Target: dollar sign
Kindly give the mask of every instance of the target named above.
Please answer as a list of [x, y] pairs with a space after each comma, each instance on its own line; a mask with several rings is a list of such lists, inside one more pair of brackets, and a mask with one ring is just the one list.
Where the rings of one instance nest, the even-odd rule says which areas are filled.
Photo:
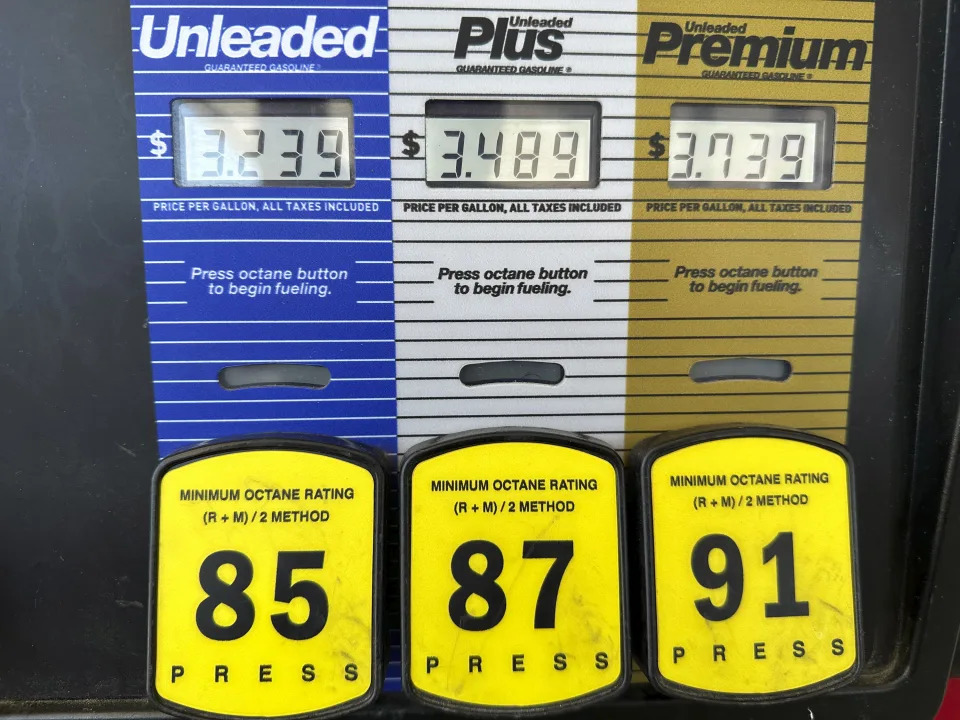
[[168, 147], [166, 142], [162, 139], [166, 136], [158, 129], [151, 134], [149, 138], [153, 147], [150, 151], [154, 156], [159, 157], [163, 156], [166, 152]]
[[419, 152], [421, 148], [420, 144], [415, 139], [422, 137], [416, 133], [411, 129], [402, 136], [402, 140], [405, 147], [402, 151], [404, 155], [411, 158], [415, 157]]
[[649, 155], [654, 158], [660, 158], [665, 153], [666, 148], [663, 142], [662, 142], [666, 137], [662, 135], [658, 131], [648, 139], [651, 148], [648, 152]]

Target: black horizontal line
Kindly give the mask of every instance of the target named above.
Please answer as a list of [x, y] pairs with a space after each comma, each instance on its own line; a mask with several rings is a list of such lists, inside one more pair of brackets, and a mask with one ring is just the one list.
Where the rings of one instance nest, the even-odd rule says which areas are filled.
[[[609, 120], [617, 119], [628, 120], [670, 120], [670, 115], [603, 115], [604, 119]], [[391, 113], [390, 116], [400, 118], [405, 117], [422, 118], [424, 113]], [[402, 139], [405, 135], [391, 135], [390, 137], [394, 139]], [[649, 137], [648, 136], [635, 138], [645, 140]]]
[[[683, 378], [689, 380], [689, 373], [615, 373], [611, 374], [567, 374], [566, 379], [609, 379], [632, 378]], [[455, 376], [398, 376], [396, 380], [411, 381], [417, 381], [460, 380]], [[800, 372], [794, 371], [791, 376], [805, 375], [850, 375], [850, 371], [812, 371]]]
[[[555, 355], [534, 357], [521, 355], [505, 358], [501, 355], [496, 357], [422, 357], [412, 358], [397, 357], [396, 362], [493, 362], [505, 359], [514, 360], [551, 362], [559, 360], [603, 360], [640, 359], [647, 360], [668, 359], [721, 358], [726, 359], [731, 357], [730, 353], [709, 354], [701, 353], [685, 354], [627, 355], [619, 354], [615, 355], [579, 356], [559, 356]], [[782, 352], [780, 353], [749, 353], [749, 357], [767, 357], [782, 358], [805, 357], [849, 357], [853, 354], [848, 352], [826, 353], [806, 353]], [[503, 340], [509, 341], [510, 337]]]
[[631, 242], [640, 244], [649, 242], [662, 243], [679, 242], [677, 243], [696, 242], [725, 243], [755, 242], [768, 243], [840, 243], [859, 243], [860, 239], [817, 238], [705, 238], [657, 238], [631, 239]]
[[[569, 51], [565, 50], [563, 56], [599, 56], [622, 57], [638, 57], [643, 55], [643, 53], [613, 53], [578, 51]], [[390, 53], [441, 54], [450, 54], [450, 49], [391, 49]], [[489, 50], [477, 49], [466, 51], [468, 55], [484, 56], [489, 57]], [[679, 53], [658, 53], [658, 59], [667, 58], [675, 59], [679, 57]], [[864, 61], [865, 64], [870, 61]]]
[[[604, 115], [604, 120], [670, 120], [670, 115]], [[393, 112], [388, 115], [392, 118], [422, 118], [424, 113], [405, 113]], [[869, 121], [843, 121], [836, 124], [841, 125], [848, 124], [853, 125], [869, 125]], [[391, 135], [390, 137], [396, 139], [402, 139], [404, 135]], [[648, 96], [653, 99], [671, 99], [658, 96]], [[832, 104], [826, 101], [812, 101], [824, 104]], [[758, 100], [753, 102], [771, 102], [775, 103], [777, 101], [769, 101]], [[470, 96], [482, 100], [484, 96]], [[636, 139], [647, 139], [646, 135]], [[561, 96], [575, 98], [579, 96]], [[728, 100], [735, 100], [738, 98], [728, 98]], [[426, 94], [421, 94], [425, 97], [430, 97]], [[688, 98], [696, 100], [700, 98]], [[741, 102], [739, 104], [749, 104]], [[738, 99], [742, 101], [743, 97]]]
[[[689, 380], [689, 373], [616, 373], [612, 374], [567, 374], [565, 379], [609, 379], [632, 378], [652, 379], [661, 378], [683, 378]], [[424, 381], [459, 380], [457, 376], [397, 376], [396, 381]], [[801, 375], [849, 375], [849, 372], [839, 371], [826, 371], [824, 372], [793, 372], [792, 376]]]
[[821, 278], [822, 281], [827, 282], [853, 282], [857, 281], [857, 278]]
[[[468, 400], [505, 400], [510, 401], [518, 399], [566, 399], [589, 398], [622, 398], [645, 397], [655, 398], [712, 397], [727, 397], [766, 396], [776, 399], [786, 395], [845, 395], [850, 394], [845, 390], [812, 390], [810, 391], [782, 391], [731, 393], [635, 393], [611, 394], [596, 393], [570, 394], [512, 395], [506, 396], [463, 395], [455, 396], [412, 396], [398, 397], [397, 400], [410, 402], [421, 401]], [[459, 380], [455, 377], [450, 377], [451, 380]]]
[[[796, 426], [796, 430], [817, 431], [826, 431], [847, 430], [846, 426], [827, 427], [819, 426], [814, 427]], [[628, 435], [643, 434], [659, 434], [668, 431], [660, 430], [643, 430], [626, 428], [623, 432]], [[619, 431], [577, 431], [586, 434], [612, 434]]]
[[[498, 223], [519, 224], [534, 223], [538, 224], [553, 223], [619, 223], [646, 222], [641, 220], [634, 220], [615, 218], [565, 218], [548, 220], [542, 218], [530, 219], [499, 219], [484, 218], [471, 221], [478, 223]], [[393, 220], [394, 224], [429, 224], [462, 223], [460, 219], [428, 219], [418, 218], [416, 219]], [[403, 240], [399, 242], [414, 243], [431, 241]]]
[[[647, 35], [646, 33], [627, 32], [599, 31], [569, 30], [565, 28], [564, 35], [576, 34], [585, 35], [605, 35], [622, 36], [643, 37]], [[458, 32], [459, 28], [442, 28], [394, 27], [390, 27], [386, 29], [389, 33], [412, 32], [443, 32], [454, 33]], [[430, 9], [434, 10], [441, 9], [435, 7]]]
[[[706, 13], [686, 13], [674, 12], [640, 11], [593, 10], [579, 9], [561, 12], [580, 15], [625, 15], [658, 17], [663, 16], [671, 16], [695, 18], [713, 18], [714, 15]], [[822, 22], [853, 23], [868, 23], [872, 24], [873, 20], [864, 20], [845, 18], [793, 17], [754, 15], [746, 15], [737, 13], [737, 18], [773, 20], [792, 20]], [[458, 6], [456, 11], [465, 12], [544, 13], [544, 7], [532, 8], [462, 7]], [[435, 6], [407, 6], [394, 9], [396, 11], [425, 10], [436, 11], [442, 9]]]
[[[567, 375], [566, 378], [570, 379], [633, 378], [683, 378], [689, 380], [689, 373], [631, 373], [623, 374], [619, 373], [617, 374], [595, 374]], [[847, 375], [851, 373], [847, 372], [831, 372], [811, 372], [803, 373], [795, 372], [791, 375]], [[407, 379], [420, 379], [435, 380], [450, 379], [443, 377], [437, 378], [404, 378]]]
[[430, 285], [436, 282], [432, 280], [403, 281], [395, 280], [393, 284], [402, 285]]
[[[538, 75], [537, 77], [569, 78], [574, 77], [597, 77], [653, 79], [683, 80], [687, 79], [700, 81], [706, 79], [699, 75], [689, 76], [685, 75], [630, 73], [611, 73], [575, 72], [571, 71], [549, 75]], [[432, 70], [428, 72], [432, 76], [442, 75], [466, 77], [487, 77], [503, 75], [512, 77], [514, 73], [482, 73], [462, 72], [455, 70]], [[801, 84], [831, 84], [870, 85], [870, 81], [847, 80], [811, 79], [803, 79]], [[422, 76], [425, 72], [421, 70], [391, 70], [389, 75], [413, 75]], [[412, 94], [410, 93], [395, 93], [399, 94]], [[423, 93], [414, 93], [420, 95]]]
[[860, 259], [823, 259], [823, 262], [836, 263], [842, 263], [851, 262], [858, 263]]
[[669, 282], [669, 279], [594, 279], [593, 283], [665, 283]]
[[[649, 136], [616, 136], [604, 135], [600, 138], [603, 140], [622, 141], [640, 141], [649, 140]], [[646, 116], [639, 119], [661, 119], [667, 121], [671, 120], [669, 116]], [[837, 123], [838, 125], [847, 124], [866, 125], [866, 122], [855, 122], [851, 121], [846, 123], [840, 122]], [[403, 135], [392, 136], [393, 137], [399, 139], [403, 138]], [[668, 141], [668, 137], [663, 139]], [[837, 164], [836, 160], [833, 164]]]
[[394, 300], [394, 304], [434, 304], [435, 300]]
[[660, 302], [669, 302], [669, 298], [626, 298], [622, 299], [614, 298], [595, 298], [592, 302], [599, 303], [618, 303], [622, 302], [633, 303]]
[[697, 321], [746, 321], [797, 320], [854, 319], [856, 315], [772, 315], [770, 316], [712, 316], [652, 317], [620, 317], [612, 318], [608, 317], [590, 318], [585, 317], [561, 318], [501, 318], [443, 319], [432, 318], [428, 319], [413, 319], [405, 320], [397, 319], [395, 323], [500, 323], [533, 322], [537, 323], [550, 322], [599, 322], [612, 321], [621, 322], [625, 321], [638, 322]]
[[[778, 197], [775, 201], [768, 197], [756, 198], [737, 198], [733, 200], [719, 200], [713, 197], [685, 197], [681, 199], [658, 197], [605, 197], [601, 200], [586, 200], [582, 197], [566, 198], [528, 198], [507, 196], [502, 198], [489, 198], [466, 200], [460, 202], [508, 203], [539, 203], [543, 204], [566, 203], [590, 203], [601, 202], [605, 203], [618, 202], [624, 203], [639, 202], [729, 202], [752, 203], [785, 202]], [[404, 198], [394, 197], [391, 202], [398, 203], [416, 203], [435, 202], [424, 197]], [[820, 203], [825, 201], [821, 196], [812, 199], [798, 198], [789, 198], [792, 203]], [[835, 203], [862, 204], [862, 200], [838, 198], [831, 198], [828, 202]], [[621, 158], [625, 160], [641, 160], [645, 158]], [[622, 222], [631, 222], [631, 220], [622, 220]], [[449, 222], [457, 222], [455, 219]]]
[[[611, 178], [601, 177], [599, 182], [607, 184], [620, 182], [641, 183], [645, 183], [654, 182], [661, 183], [665, 180], [661, 178]], [[866, 182], [863, 180], [850, 180], [848, 181], [834, 180], [831, 185], [861, 185]], [[422, 182], [425, 178], [391, 178], [397, 180], [417, 181]], [[638, 158], [636, 162], [650, 161], [656, 163], [659, 159], [649, 158]]]
[[853, 297], [822, 297], [821, 300], [826, 301], [853, 301], [857, 298]]
[[669, 263], [670, 259], [595, 259], [593, 263], [603, 264], [640, 263]]
[[[781, 97], [767, 98], [738, 97], [712, 97], [712, 101], [734, 101], [742, 104], [746, 102], [755, 103], [818, 105], [869, 105], [869, 101], [835, 100], [813, 100], [806, 98], [785, 98]], [[671, 95], [667, 97], [661, 95], [603, 94], [603, 99], [641, 99], [666, 101], [703, 100], [702, 96], [697, 95], [687, 96]], [[581, 95], [568, 95], [553, 93], [499, 93], [496, 98], [547, 98], [557, 100], [572, 100], [581, 98]], [[442, 93], [444, 98], [459, 97], [478, 99], [478, 93]], [[400, 91], [391, 91], [390, 96], [401, 96], [424, 97], [424, 92]], [[615, 35], [620, 33], [597, 32], [601, 35]], [[421, 117], [421, 115], [408, 115], [410, 116]]]
[[570, 244], [611, 243], [621, 243], [638, 242], [627, 238], [622, 239], [601, 240], [579, 239], [502, 239], [496, 240], [492, 239], [474, 240], [421, 240], [407, 239], [403, 240], [393, 239], [394, 244], [400, 245], [413, 244], [454, 244], [459, 245], [465, 243], [488, 244], [557, 244], [561, 243]]
[[[473, 222], [480, 223], [534, 224], [571, 223], [626, 223], [635, 224], [665, 222], [675, 223], [680, 222], [735, 222], [739, 223], [750, 222], [777, 223], [823, 223], [846, 224], [860, 224], [861, 220], [780, 218], [776, 219], [764, 218], [742, 218], [738, 217], [728, 218], [713, 217], [705, 218], [677, 218], [671, 217], [638, 219], [585, 217], [581, 218], [573, 218], [566, 217], [555, 219], [533, 218], [535, 219], [487, 218], [478, 219]], [[459, 223], [459, 220], [445, 219], [419, 219], [393, 220], [394, 224], [440, 224]], [[402, 240], [401, 242], [415, 243], [430, 241], [408, 240]]]
[[787, 410], [711, 410], [677, 411], [600, 412], [554, 412], [532, 413], [459, 414], [455, 415], [398, 415], [397, 420], [483, 418], [522, 418], [550, 416], [555, 417], [577, 417], [650, 416], [725, 415], [741, 415], [840, 412], [847, 413], [846, 408], [841, 409], [809, 409]]
[[405, 381], [426, 381], [455, 380], [459, 382], [459, 376], [453, 376], [399, 376], [395, 379], [398, 381], [402, 380]]
[[[600, 158], [605, 162], [655, 162], [667, 160], [667, 156], [656, 157], [642, 156], [626, 156], [622, 157], [606, 156]], [[857, 165], [865, 165], [865, 161], [835, 161], [834, 164]], [[866, 145], [866, 142], [856, 141], [842, 142], [838, 141], [837, 144]], [[659, 177], [650, 179], [637, 179], [643, 182], [660, 181]], [[815, 200], [801, 200], [798, 202], [821, 202], [824, 198], [819, 198]], [[833, 184], [848, 183], [852, 181], [834, 181]], [[666, 145], [669, 145], [669, 140], [666, 140]], [[716, 198], [711, 198], [711, 200], [716, 200]], [[841, 199], [836, 201], [843, 202]], [[848, 202], [856, 202], [854, 201], [845, 201]]]
[[[700, 75], [691, 76], [683, 75], [655, 74], [633, 74], [629, 73], [619, 74], [565, 73], [559, 77], [583, 75], [584, 76], [611, 77], [624, 77], [681, 80], [685, 79], [698, 80], [709, 80], [712, 78], [704, 78]], [[849, 80], [805, 79], [799, 82], [803, 84], [831, 84], [870, 85], [871, 81]]]
[[824, 338], [852, 338], [853, 334], [784, 334], [762, 335], [724, 335], [713, 336], [691, 336], [687, 335], [667, 336], [598, 336], [532, 337], [462, 338], [424, 338], [396, 339], [397, 344], [410, 343], [455, 342], [549, 342], [586, 341], [661, 340], [669, 341], [684, 340], [715, 340], [748, 339], [801, 339]]
[[[572, 374], [566, 375], [566, 378], [571, 379], [630, 378], [682, 378], [689, 379], [689, 373], [634, 373], [622, 374], [618, 373], [616, 374], [584, 374], [576, 375]], [[806, 375], [850, 375], [850, 371], [810, 371], [802, 372], [794, 371], [791, 376]], [[434, 380], [451, 379], [444, 377], [436, 378], [405, 378], [408, 379], [421, 379]]]
[[[399, 438], [431, 438], [435, 437], [436, 433], [398, 433], [396, 437]], [[618, 433], [622, 431], [602, 430], [579, 430], [577, 433], [591, 435], [610, 434]], [[663, 430], [653, 430], [649, 431], [639, 431], [644, 434], [658, 434], [664, 432]], [[797, 428], [801, 430], [805, 428]]]
[[[618, 430], [578, 430], [577, 432], [581, 434], [591, 435], [618, 434], [622, 433], [629, 435], [653, 435], [667, 432], [667, 430], [661, 429], [642, 430], [636, 429], [626, 429], [622, 431]], [[807, 427], [799, 426], [795, 428], [799, 430], [815, 431], [838, 430], [847, 430], [846, 426], [834, 427]], [[431, 433], [414, 433], [410, 434], [398, 434], [397, 438], [429, 438], [435, 435]], [[619, 452], [627, 452], [629, 448], [624, 449], [619, 449]], [[550, 415], [542, 415], [542, 417], [547, 417]]]
[[[574, 56], [617, 57], [641, 57], [644, 53], [628, 52], [603, 52], [569, 51], [565, 50], [562, 57]], [[450, 55], [450, 49], [391, 49], [390, 53], [406, 53], [425, 54], [425, 53]], [[480, 56], [481, 55], [489, 57], [489, 50], [470, 50], [467, 54]], [[658, 59], [665, 58], [677, 59], [679, 54], [657, 54]], [[872, 60], [864, 60], [863, 65], [872, 65]]]

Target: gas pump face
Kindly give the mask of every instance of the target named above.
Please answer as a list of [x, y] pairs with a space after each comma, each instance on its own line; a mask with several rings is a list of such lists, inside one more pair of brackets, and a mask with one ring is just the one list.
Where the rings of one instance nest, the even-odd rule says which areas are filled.
[[951, 487], [956, 349], [952, 146], [939, 141], [957, 114], [940, 92], [950, 20], [945, 2], [724, 0], [705, 11], [693, 0], [532, 3], [520, 9], [490, 0], [354, 0], [326, 3], [10, 0], [0, 15], [3, 185], [0, 227], [0, 418], [0, 703], [6, 713], [62, 716], [170, 713], [202, 718], [524, 713], [572, 711], [653, 717], [933, 717], [949, 670], [960, 616], [960, 587], [950, 570], [960, 539]]

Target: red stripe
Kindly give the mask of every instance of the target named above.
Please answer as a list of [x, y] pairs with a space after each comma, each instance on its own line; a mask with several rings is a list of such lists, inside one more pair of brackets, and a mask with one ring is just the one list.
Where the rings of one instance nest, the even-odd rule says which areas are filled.
[[960, 678], [952, 678], [948, 684], [947, 693], [936, 720], [960, 720]]

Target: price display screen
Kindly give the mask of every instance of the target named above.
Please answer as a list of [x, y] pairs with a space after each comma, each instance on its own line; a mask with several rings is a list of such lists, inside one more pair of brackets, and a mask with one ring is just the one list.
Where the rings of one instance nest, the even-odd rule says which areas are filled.
[[833, 107], [784, 107], [696, 104], [673, 104], [671, 114], [668, 173], [669, 184], [676, 187], [731, 187], [824, 189], [830, 186], [832, 177], [835, 113]]
[[599, 149], [600, 105], [592, 102], [428, 101], [426, 108], [426, 181], [429, 186], [490, 187], [595, 187], [599, 180]]
[[180, 100], [173, 103], [175, 178], [179, 186], [319, 186], [350, 187], [355, 181], [352, 103], [347, 99], [305, 101], [271, 100], [228, 100], [224, 101]]

